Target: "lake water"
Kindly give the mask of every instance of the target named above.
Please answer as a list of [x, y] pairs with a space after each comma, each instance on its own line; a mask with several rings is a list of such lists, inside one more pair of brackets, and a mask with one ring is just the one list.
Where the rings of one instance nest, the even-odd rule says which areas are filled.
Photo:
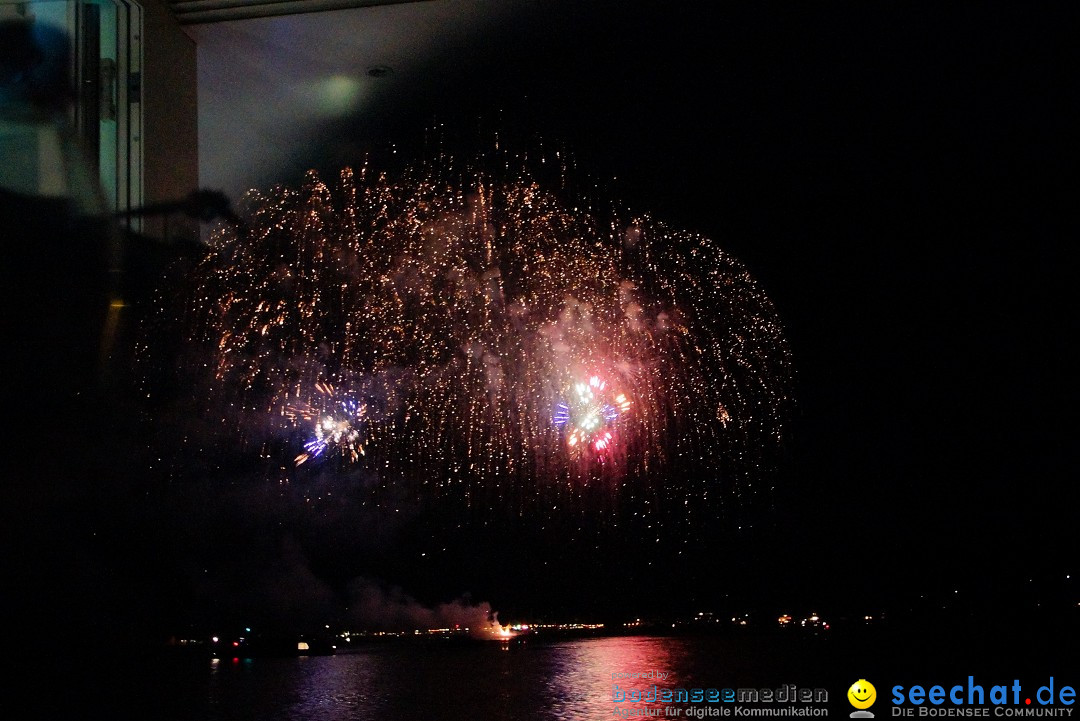
[[[679, 718], [690, 718], [689, 710], [734, 704], [615, 703], [615, 691], [666, 689], [778, 688], [792, 683], [801, 689], [826, 688], [828, 717], [846, 719], [851, 709], [845, 698], [847, 687], [860, 678], [876, 680], [881, 699], [878, 718], [886, 718], [888, 690], [892, 683], [961, 682], [970, 674], [981, 674], [988, 684], [1019, 678], [1026, 684], [1046, 681], [1040, 674], [1075, 675], [1075, 667], [1063, 668], [1056, 659], [1048, 669], [1031, 665], [1037, 657], [992, 652], [997, 647], [991, 639], [982, 647], [922, 639], [877, 641], [867, 644], [828, 638], [628, 637], [557, 640], [530, 639], [526, 644], [505, 646], [497, 642], [468, 645], [423, 644], [398, 641], [368, 645], [329, 656], [214, 660], [198, 654], [156, 657], [139, 668], [105, 669], [84, 707], [102, 713], [101, 718], [137, 718], [152, 721], [358, 721], [516, 719], [586, 720], [616, 718], [616, 710], [679, 707]], [[663, 673], [664, 678], [630, 678], [644, 672]]]
[[[805, 684], [812, 673], [800, 673], [798, 678], [781, 678], [782, 669], [761, 668], [765, 660], [743, 644], [716, 638], [616, 637], [544, 642], [507, 646], [497, 643], [447, 647], [392, 643], [330, 656], [209, 661], [199, 694], [185, 693], [182, 706], [188, 706], [188, 719], [258, 719], [262, 721], [382, 721], [389, 719], [553, 719], [570, 721], [610, 718], [615, 708], [627, 708], [630, 704], [613, 702], [616, 684], [621, 692], [659, 688], [717, 688], [759, 681], [776, 686], [786, 682]], [[634, 678], [632, 674], [649, 673], [666, 674], [665, 678]]]

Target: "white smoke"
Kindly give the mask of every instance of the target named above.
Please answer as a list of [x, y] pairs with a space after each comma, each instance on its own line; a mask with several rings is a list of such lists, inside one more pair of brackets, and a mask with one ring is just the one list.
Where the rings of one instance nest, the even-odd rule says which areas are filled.
[[466, 597], [431, 607], [424, 605], [395, 586], [387, 586], [367, 578], [358, 578], [351, 583], [348, 590], [349, 598], [347, 618], [351, 624], [372, 631], [401, 631], [447, 629], [466, 632], [477, 638], [500, 638], [509, 634], [509, 628], [499, 623], [497, 614], [487, 602], [474, 604]]

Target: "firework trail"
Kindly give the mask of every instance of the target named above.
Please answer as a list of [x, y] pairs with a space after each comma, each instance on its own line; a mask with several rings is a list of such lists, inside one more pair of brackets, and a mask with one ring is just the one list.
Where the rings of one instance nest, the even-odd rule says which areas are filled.
[[[643, 217], [564, 201], [522, 172], [504, 179], [478, 171], [411, 170], [395, 180], [365, 169], [358, 176], [346, 168], [333, 191], [312, 171], [302, 187], [248, 193], [243, 205], [247, 232], [222, 227], [213, 237], [211, 254], [187, 277], [177, 316], [195, 353], [185, 372], [202, 403], [201, 411], [249, 445], [263, 442], [251, 419], [274, 416], [313, 431], [295, 465], [334, 451], [373, 469], [385, 483], [414, 485], [417, 493], [517, 511], [570, 505], [591, 487], [610, 497], [636, 500], [643, 512], [655, 514], [665, 505], [683, 515], [707, 511], [721, 499], [753, 497], [783, 438], [791, 380], [790, 356], [774, 307], [747, 270], [708, 238]], [[353, 407], [341, 407], [334, 388], [347, 389]]]

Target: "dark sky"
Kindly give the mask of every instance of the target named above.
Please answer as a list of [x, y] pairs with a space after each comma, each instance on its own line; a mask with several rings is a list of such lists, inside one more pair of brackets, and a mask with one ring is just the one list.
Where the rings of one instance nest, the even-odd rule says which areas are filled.
[[557, 113], [580, 137], [602, 140], [588, 152], [614, 169], [630, 202], [718, 238], [750, 267], [772, 295], [788, 328], [799, 376], [799, 408], [780, 504], [790, 523], [777, 527], [790, 549], [818, 549], [810, 575], [832, 577], [848, 562], [861, 569], [851, 593], [865, 585], [881, 593], [910, 582], [1015, 578], [1030, 569], [1062, 572], [1078, 548], [1069, 527], [1076, 499], [1066, 460], [1070, 396], [1065, 248], [1060, 230], [1065, 131], [1070, 103], [1060, 75], [1066, 45], [1060, 17], [1014, 5], [820, 6], [797, 8], [756, 4], [739, 8], [648, 8], [622, 17], [566, 21], [571, 30], [554, 54], [543, 44], [534, 65], [544, 99], [568, 99]]
[[[1079, 550], [1071, 526], [1078, 498], [1070, 473], [1072, 383], [1066, 260], [1064, 187], [1070, 174], [1067, 131], [1075, 106], [1066, 82], [1067, 22], [1054, 6], [1027, 7], [1003, 3], [840, 4], [834, 3], [554, 3], [501, 28], [463, 64], [430, 60], [428, 82], [393, 100], [392, 109], [361, 116], [314, 152], [310, 165], [331, 171], [367, 149], [394, 144], [406, 157], [433, 121], [460, 128], [487, 117], [496, 126], [564, 141], [584, 167], [632, 207], [712, 237], [745, 262], [772, 297], [789, 334], [798, 375], [797, 409], [771, 526], [748, 544], [788, 560], [791, 577], [749, 572], [762, 587], [805, 583], [814, 595], [887, 601], [903, 592], [938, 591], [953, 584], [1000, 594], [1033, 576], [1062, 579]], [[446, 57], [461, 58], [461, 48], [447, 47]]]
[[[1074, 457], [1073, 306], [1065, 292], [1074, 267], [1067, 260], [1065, 187], [1076, 170], [1067, 143], [1076, 101], [1066, 75], [1067, 21], [1053, 7], [998, 3], [840, 4], [564, 2], [510, 20], [485, 42], [444, 50], [465, 63], [430, 59], [424, 81], [363, 115], [339, 121], [310, 144], [310, 159], [282, 171], [288, 182], [309, 166], [328, 172], [393, 144], [401, 154], [422, 153], [432, 122], [465, 129], [479, 119], [523, 136], [536, 132], [573, 150], [581, 167], [632, 208], [716, 239], [747, 266], [772, 298], [788, 334], [797, 373], [795, 410], [772, 505], [751, 531], [702, 556], [692, 603], [826, 604], [847, 608], [902, 606], [910, 598], [959, 590], [995, 608], [1018, 599], [1076, 597], [1077, 552]], [[520, 549], [477, 549], [479, 562], [455, 588], [420, 568], [394, 567], [395, 551], [379, 547], [382, 530], [412, 551], [409, 538], [382, 527], [361, 541], [331, 538], [314, 544], [319, 526], [305, 519], [285, 546], [259, 536], [271, 525], [295, 522], [292, 511], [246, 488], [167, 494], [168, 504], [141, 500], [138, 469], [109, 458], [101, 467], [122, 469], [124, 500], [115, 507], [86, 488], [70, 495], [28, 491], [19, 501], [44, 504], [28, 543], [41, 545], [41, 568], [61, 558], [53, 578], [73, 570], [74, 586], [54, 583], [76, 598], [92, 585], [102, 605], [160, 607], [162, 618], [191, 620], [192, 577], [209, 557], [231, 572], [250, 560], [253, 586], [277, 576], [282, 599], [292, 583], [317, 588], [354, 570], [333, 560], [337, 542], [382, 558], [366, 569], [429, 604], [466, 592], [521, 613], [590, 613], [603, 603], [533, 593], [535, 587], [499, 588]], [[615, 609], [688, 609], [679, 593], [648, 588], [639, 604], [622, 592]], [[591, 571], [585, 566], [564, 578], [586, 582]], [[83, 531], [108, 541], [80, 546]], [[197, 527], [184, 527], [185, 514], [202, 519]]]

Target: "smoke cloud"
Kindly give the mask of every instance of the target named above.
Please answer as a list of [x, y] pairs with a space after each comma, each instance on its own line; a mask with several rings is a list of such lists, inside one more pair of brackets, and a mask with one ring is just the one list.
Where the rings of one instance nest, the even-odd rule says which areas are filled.
[[358, 578], [351, 583], [348, 590], [349, 600], [347, 617], [350, 623], [374, 631], [393, 631], [441, 629], [466, 630], [473, 636], [480, 638], [497, 636], [507, 633], [507, 629], [499, 624], [497, 614], [487, 602], [474, 604], [466, 597], [429, 607], [424, 605], [395, 586], [387, 586], [371, 579]]

